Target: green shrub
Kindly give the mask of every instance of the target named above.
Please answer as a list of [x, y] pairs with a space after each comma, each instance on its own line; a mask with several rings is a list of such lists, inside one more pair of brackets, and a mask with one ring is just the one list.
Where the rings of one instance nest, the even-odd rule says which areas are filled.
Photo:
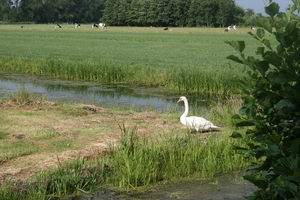
[[[283, 16], [286, 26], [278, 25], [275, 19], [279, 11], [279, 7], [277, 3], [271, 2], [265, 9], [266, 13], [271, 17], [266, 21], [258, 21], [259, 28], [256, 33], [249, 33], [262, 44], [257, 48], [256, 53], [261, 58], [256, 58], [252, 56], [246, 57], [244, 53], [245, 45], [244, 41], [227, 41], [239, 54], [239, 58], [230, 54], [229, 59], [247, 66], [251, 69], [248, 73], [251, 80], [243, 83], [245, 91], [244, 103], [242, 107], [239, 111], [239, 115], [235, 115], [232, 117], [241, 121], [236, 125], [239, 127], [248, 127], [246, 134], [250, 136], [251, 140], [248, 140], [238, 132], [233, 133], [231, 137], [242, 138], [247, 142], [248, 147], [246, 156], [256, 157], [256, 163], [254, 163], [248, 168], [251, 173], [243, 178], [255, 184], [259, 188], [254, 193], [247, 197], [247, 199], [300, 199], [300, 161], [299, 157], [300, 143], [300, 68], [299, 64], [300, 58], [300, 37], [299, 16], [294, 14], [297, 10], [299, 14], [300, 0], [293, 0], [294, 4]], [[275, 45], [270, 42], [273, 37], [277, 41]]]

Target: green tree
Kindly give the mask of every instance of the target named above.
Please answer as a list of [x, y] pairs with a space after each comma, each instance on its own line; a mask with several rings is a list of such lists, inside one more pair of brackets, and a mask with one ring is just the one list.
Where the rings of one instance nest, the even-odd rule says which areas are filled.
[[187, 25], [187, 18], [189, 7], [191, 3], [191, 0], [184, 0], [186, 1], [178, 0], [171, 0], [175, 3], [172, 4], [174, 5], [173, 8], [172, 14], [173, 24], [174, 26], [183, 27]]
[[159, 24], [159, 26], [170, 26], [172, 23], [171, 15], [172, 9], [172, 5], [170, 4], [170, 0], [156, 0], [155, 2], [157, 5], [157, 24]]
[[21, 2], [20, 0], [20, 5], [19, 9], [20, 15], [20, 19], [22, 19], [22, 21], [33, 22], [37, 23], [42, 22], [43, 22], [44, 15], [43, 0], [22, 0]]
[[202, 3], [201, 5], [201, 0], [191, 0], [191, 3], [189, 8], [188, 13], [187, 25], [192, 27], [195, 26], [200, 26], [204, 24], [203, 13], [202, 8], [201, 10]]
[[218, 8], [216, 16], [216, 23], [220, 26], [222, 27], [230, 25], [235, 24], [234, 19], [234, 15], [238, 13], [234, 13], [235, 9], [232, 9], [236, 7], [235, 6], [234, 1], [230, 0], [219, 0], [218, 3]]
[[233, 19], [232, 24], [235, 24], [239, 26], [243, 26], [244, 25], [244, 21], [243, 17], [245, 14], [245, 13], [244, 9], [238, 6], [235, 6], [234, 11]]
[[117, 0], [117, 3], [115, 5], [114, 10], [115, 8], [116, 20], [116, 25], [121, 25], [119, 26], [126, 25], [127, 25], [127, 13], [129, 9], [130, 1], [126, 0]]
[[10, 20], [10, 9], [12, 4], [11, 0], [0, 0], [0, 20], [5, 22], [9, 22]]
[[111, 25], [115, 25], [114, 22], [114, 17], [112, 16], [116, 15], [113, 13], [115, 12], [114, 9], [114, 5], [116, 4], [116, 0], [106, 0], [105, 4], [105, 8], [103, 14], [103, 22], [104, 20], [107, 24]]
[[[238, 51], [239, 57], [231, 55], [229, 59], [249, 67], [249, 79], [243, 82], [245, 94], [243, 107], [239, 111], [239, 115], [232, 116], [238, 121], [237, 126], [241, 128], [247, 127], [246, 136], [236, 131], [231, 136], [235, 138], [243, 138], [246, 142], [248, 152], [244, 155], [256, 158], [256, 162], [249, 167], [250, 174], [243, 177], [257, 186], [259, 188], [254, 193], [247, 197], [247, 199], [300, 199], [300, 92], [300, 23], [299, 16], [294, 14], [300, 7], [300, 0], [293, 0], [294, 4], [289, 11], [283, 14], [284, 25], [276, 23], [276, 16], [279, 11], [279, 5], [271, 1], [269, 6], [265, 7], [266, 12], [270, 17], [266, 19], [258, 19], [257, 22], [260, 27], [256, 33], [249, 33], [254, 39], [258, 40], [261, 44], [256, 51], [257, 58], [253, 56], [246, 56], [243, 52], [245, 48], [245, 41], [226, 41]], [[273, 45], [271, 41], [277, 41]]]

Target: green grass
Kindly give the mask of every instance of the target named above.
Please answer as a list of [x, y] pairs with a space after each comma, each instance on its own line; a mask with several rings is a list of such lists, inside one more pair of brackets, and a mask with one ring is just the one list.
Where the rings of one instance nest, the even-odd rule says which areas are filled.
[[162, 181], [176, 179], [184, 177], [195, 178], [205, 181], [209, 180], [219, 173], [224, 173], [244, 168], [248, 162], [237, 152], [233, 150], [233, 146], [238, 144], [236, 141], [228, 137], [226, 133], [209, 134], [205, 139], [199, 135], [193, 135], [187, 132], [186, 135], [179, 134], [175, 131], [163, 136], [157, 137], [158, 140], [150, 141], [143, 137], [139, 137], [135, 129], [125, 129], [124, 134], [119, 146], [116, 150], [111, 152], [108, 162], [112, 167], [112, 176], [109, 176], [108, 183], [112, 184], [117, 187], [124, 188], [128, 190], [141, 186], [145, 186]]
[[73, 25], [63, 25], [63, 29], [54, 29], [54, 25], [27, 25], [22, 29], [17, 25], [0, 25], [0, 42], [3, 49], [0, 53], [0, 70], [50, 76], [67, 79], [115, 83], [120, 82], [124, 83], [166, 87], [171, 89], [190, 90], [203, 92], [227, 94], [237, 92], [235, 81], [238, 77], [243, 77], [244, 68], [233, 63], [235, 70], [229, 69], [227, 56], [235, 53], [233, 49], [223, 41], [230, 40], [244, 40], [248, 47], [247, 52], [254, 52], [255, 42], [247, 33], [249, 29], [241, 29], [237, 31], [225, 32], [220, 28], [172, 28], [172, 31], [164, 31], [160, 28], [118, 27], [109, 27], [105, 30], [99, 29], [92, 29], [90, 25], [85, 25], [79, 29], [75, 29]]
[[31, 25], [21, 30], [18, 25], [0, 25], [1, 34], [0, 39], [2, 47], [1, 55], [6, 56], [34, 58], [47, 58], [51, 57], [56, 58], [84, 60], [91, 60], [97, 62], [105, 60], [128, 65], [130, 64], [149, 65], [156, 67], [167, 67], [182, 66], [215, 67], [220, 68], [227, 63], [225, 58], [234, 51], [230, 46], [224, 43], [225, 40], [246, 40], [246, 44], [254, 43], [247, 33], [248, 29], [242, 29], [236, 32], [224, 33], [223, 29], [213, 28], [174, 28], [170, 31], [165, 32], [160, 28], [144, 28], [110, 27], [106, 30], [98, 29], [93, 29], [88, 25], [76, 30], [72, 25], [64, 25], [62, 29], [54, 29], [52, 25]]

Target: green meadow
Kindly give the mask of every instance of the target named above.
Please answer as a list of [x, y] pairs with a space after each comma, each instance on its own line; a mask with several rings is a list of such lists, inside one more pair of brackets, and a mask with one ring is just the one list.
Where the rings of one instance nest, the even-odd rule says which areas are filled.
[[243, 66], [232, 63], [225, 57], [235, 53], [233, 48], [224, 42], [227, 40], [245, 40], [247, 47], [247, 53], [251, 54], [258, 45], [248, 33], [250, 28], [239, 28], [235, 31], [224, 32], [224, 28], [170, 28], [166, 32], [163, 28], [147, 27], [112, 27], [93, 29], [90, 24], [85, 24], [76, 29], [72, 24], [62, 24], [62, 29], [54, 28], [55, 24], [39, 25], [27, 24], [22, 29], [20, 25], [0, 25], [0, 40], [1, 44], [0, 61], [0, 70], [12, 72], [54, 77], [72, 80], [94, 81], [98, 82], [131, 84], [164, 87], [172, 89], [187, 90], [210, 93], [227, 94], [238, 93], [236, 79], [243, 78], [245, 70]]

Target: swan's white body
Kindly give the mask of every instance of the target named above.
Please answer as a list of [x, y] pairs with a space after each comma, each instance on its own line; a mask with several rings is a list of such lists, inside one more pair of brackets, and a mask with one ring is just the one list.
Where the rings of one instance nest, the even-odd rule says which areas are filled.
[[205, 118], [194, 116], [187, 116], [189, 111], [188, 102], [187, 98], [185, 96], [181, 96], [178, 101], [179, 102], [183, 101], [184, 102], [185, 110], [183, 114], [182, 114], [180, 118], [180, 122], [192, 131], [205, 131], [218, 129], [221, 127], [216, 126], [211, 122], [205, 119]]

